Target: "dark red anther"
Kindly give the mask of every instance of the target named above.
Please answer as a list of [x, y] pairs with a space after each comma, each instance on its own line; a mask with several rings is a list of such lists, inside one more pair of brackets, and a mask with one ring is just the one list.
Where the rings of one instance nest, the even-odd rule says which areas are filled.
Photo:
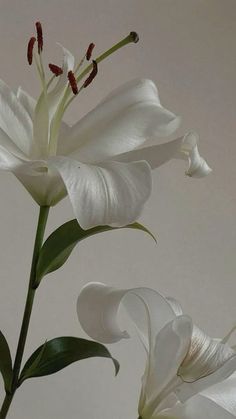
[[90, 43], [90, 44], [87, 50], [86, 55], [86, 59], [89, 61], [92, 55], [92, 52], [95, 46], [95, 45], [94, 43]]
[[43, 37], [42, 26], [40, 22], [38, 22], [40, 21], [36, 22], [35, 26], [36, 26], [37, 35], [38, 51], [39, 55], [42, 52], [43, 48]]
[[53, 74], [57, 77], [63, 73], [63, 69], [60, 67], [54, 64], [49, 63], [51, 64], [47, 65], [49, 66], [49, 68]]
[[86, 88], [93, 80], [97, 74], [98, 72], [98, 68], [97, 63], [94, 59], [92, 63], [93, 64], [93, 68], [90, 74], [86, 80], [85, 81], [83, 85], [84, 88]]
[[33, 51], [34, 45], [36, 41], [36, 38], [35, 37], [31, 37], [28, 43], [27, 54], [27, 58], [29, 65], [31, 65], [33, 61]]
[[77, 95], [79, 91], [78, 90], [77, 82], [74, 74], [72, 71], [69, 71], [68, 74], [68, 78], [72, 91], [75, 95]]

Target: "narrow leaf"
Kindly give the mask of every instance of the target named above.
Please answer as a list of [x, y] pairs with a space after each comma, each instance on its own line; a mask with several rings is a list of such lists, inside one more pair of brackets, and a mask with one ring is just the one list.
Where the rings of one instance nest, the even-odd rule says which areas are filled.
[[[43, 276], [58, 269], [66, 262], [74, 248], [80, 241], [93, 235], [107, 231], [110, 231], [120, 229], [107, 226], [100, 226], [85, 230], [80, 227], [76, 219], [74, 219], [65, 223], [52, 233], [45, 242], [41, 250], [37, 266], [37, 274], [36, 285], [38, 285]], [[121, 228], [137, 229], [149, 234], [156, 242], [156, 239], [148, 229], [139, 223], [134, 223]]]
[[4, 336], [0, 330], [0, 371], [3, 377], [4, 383], [5, 388], [6, 392], [10, 392], [13, 374], [12, 367], [12, 363], [10, 351], [8, 344]]
[[97, 342], [75, 337], [58, 337], [46, 342], [37, 349], [31, 356], [26, 363], [21, 373], [20, 380], [20, 384], [26, 379], [34, 377], [46, 376], [57, 372], [74, 362], [91, 357], [101, 357], [110, 358], [114, 363], [116, 374], [119, 372], [119, 364], [111, 355], [105, 346]]

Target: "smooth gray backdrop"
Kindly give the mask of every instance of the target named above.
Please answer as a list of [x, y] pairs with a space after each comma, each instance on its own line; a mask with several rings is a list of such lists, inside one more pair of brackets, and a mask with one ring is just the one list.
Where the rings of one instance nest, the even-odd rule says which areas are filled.
[[[14, 88], [20, 85], [34, 95], [38, 94], [39, 83], [35, 73], [26, 63], [26, 44], [34, 29], [34, 22], [41, 19], [44, 29], [46, 59], [57, 63], [60, 55], [56, 42], [61, 42], [80, 59], [89, 42], [95, 42], [97, 52], [101, 52], [134, 29], [140, 34], [140, 43], [127, 47], [102, 64], [96, 81], [73, 105], [67, 115], [67, 122], [72, 123], [94, 106], [113, 88], [135, 77], [149, 77], [157, 83], [163, 104], [183, 118], [178, 135], [189, 129], [198, 130], [201, 139], [200, 150], [214, 170], [212, 175], [202, 181], [184, 177], [185, 166], [180, 161], [171, 162], [154, 173], [153, 193], [140, 220], [159, 238], [157, 247], [149, 237], [140, 232], [124, 231], [104, 234], [82, 243], [74, 252], [68, 263], [59, 271], [45, 278], [36, 298], [26, 351], [27, 356], [46, 339], [62, 335], [85, 336], [79, 327], [75, 309], [77, 296], [82, 285], [89, 281], [101, 281], [121, 287], [148, 286], [179, 299], [198, 324], [214, 336], [223, 336], [236, 321], [236, 229], [235, 225], [236, 141], [235, 131], [236, 81], [236, 0], [39, 0], [0, 0], [0, 77]], [[30, 380], [17, 392], [8, 419], [137, 419], [136, 411], [145, 357], [137, 339], [133, 338], [110, 348], [121, 363], [120, 374], [115, 379], [112, 364], [106, 360], [91, 360], [80, 362], [53, 376]], [[10, 173], [0, 173], [0, 269], [0, 328], [6, 334], [13, 352], [16, 346], [26, 292], [38, 208], [24, 189]], [[69, 202], [66, 198], [50, 214], [48, 232], [73, 216]]]

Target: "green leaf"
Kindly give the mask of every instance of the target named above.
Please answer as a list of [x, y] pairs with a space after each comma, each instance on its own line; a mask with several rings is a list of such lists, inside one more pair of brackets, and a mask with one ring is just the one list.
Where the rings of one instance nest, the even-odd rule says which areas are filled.
[[103, 357], [110, 358], [114, 363], [116, 374], [119, 372], [119, 362], [113, 358], [105, 346], [97, 342], [75, 337], [58, 337], [46, 342], [37, 349], [31, 356], [26, 363], [21, 373], [19, 382], [21, 383], [28, 378], [46, 376], [57, 372], [74, 362], [91, 357]]
[[13, 373], [12, 367], [12, 363], [10, 351], [8, 344], [4, 336], [0, 330], [0, 371], [3, 377], [6, 392], [10, 392], [11, 388]]
[[[80, 227], [76, 219], [74, 219], [65, 223], [53, 232], [45, 242], [40, 252], [39, 258], [37, 266], [35, 287], [37, 286], [42, 278], [47, 274], [56, 270], [64, 264], [77, 244], [82, 240], [96, 234], [107, 231], [117, 230], [119, 228], [115, 228], [108, 226], [100, 226], [85, 230]], [[121, 228], [126, 228], [140, 230], [149, 234], [156, 242], [156, 239], [148, 229], [139, 223], [134, 223]]]

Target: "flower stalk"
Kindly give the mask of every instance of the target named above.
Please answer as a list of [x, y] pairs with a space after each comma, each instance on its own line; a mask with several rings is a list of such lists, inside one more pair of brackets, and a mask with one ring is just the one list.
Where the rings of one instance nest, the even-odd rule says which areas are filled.
[[49, 211], [50, 207], [46, 206], [41, 206], [40, 209], [37, 228], [34, 247], [31, 268], [28, 290], [22, 324], [17, 348], [13, 370], [13, 376], [11, 392], [6, 394], [0, 413], [0, 419], [5, 419], [18, 386], [18, 382], [21, 365], [25, 347], [32, 311], [33, 305], [36, 289], [35, 285], [36, 273], [36, 269], [40, 250], [42, 246], [44, 234], [46, 226]]

